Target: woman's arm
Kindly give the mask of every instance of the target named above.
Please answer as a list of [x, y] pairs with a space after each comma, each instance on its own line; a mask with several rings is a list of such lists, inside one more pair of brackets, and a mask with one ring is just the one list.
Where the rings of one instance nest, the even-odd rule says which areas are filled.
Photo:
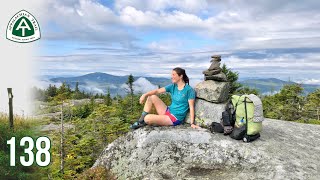
[[194, 104], [195, 100], [194, 99], [190, 99], [189, 101], [188, 99], [189, 104], [190, 114], [190, 123], [192, 128], [201, 128], [197, 125], [195, 125], [195, 115]]
[[148, 92], [144, 94], [140, 97], [140, 104], [143, 104], [146, 97], [153, 95], [160, 94], [166, 92], [166, 90], [163, 86], [162, 88], [156, 89]]

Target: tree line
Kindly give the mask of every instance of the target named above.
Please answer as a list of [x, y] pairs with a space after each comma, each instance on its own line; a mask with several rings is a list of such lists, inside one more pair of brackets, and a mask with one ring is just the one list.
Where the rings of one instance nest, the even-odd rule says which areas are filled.
[[304, 90], [301, 84], [295, 83], [283, 86], [281, 90], [277, 93], [269, 95], [260, 94], [259, 90], [245, 86], [244, 86], [237, 81], [239, 76], [239, 74], [226, 67], [226, 65], [223, 65], [223, 72], [226, 74], [229, 81], [231, 83], [230, 94], [254, 94], [260, 97], [262, 100], [264, 112], [264, 116], [268, 118], [284, 120], [289, 121], [295, 121], [299, 122], [316, 124], [320, 124], [320, 88], [306, 95], [303, 95]]
[[[43, 170], [44, 174], [53, 179], [93, 179], [95, 178], [110, 179], [114, 178], [109, 171], [102, 168], [90, 169], [105, 147], [117, 138], [123, 135], [129, 131], [129, 126], [139, 118], [143, 109], [143, 105], [139, 104], [140, 93], [135, 93], [133, 85], [134, 79], [132, 75], [130, 75], [127, 82], [128, 87], [126, 96], [121, 96], [117, 95], [112, 98], [109, 91], [105, 94], [92, 94], [80, 91], [77, 85], [75, 89], [71, 89], [69, 85], [64, 83], [59, 87], [50, 85], [45, 89], [33, 88], [34, 93], [41, 93], [33, 97], [37, 100], [43, 100], [49, 103], [48, 109], [64, 104], [63, 109], [62, 116], [65, 124], [72, 124], [74, 127], [65, 130], [63, 134], [63, 146], [60, 146], [62, 133], [59, 131], [48, 132], [48, 135], [52, 141], [52, 164]], [[82, 99], [87, 98], [91, 99], [80, 105], [70, 105], [69, 100], [76, 99]], [[168, 105], [171, 100], [169, 94], [162, 94], [158, 96]], [[49, 118], [42, 120], [50, 123], [59, 124], [60, 120]], [[64, 161], [63, 170], [61, 172], [61, 159]], [[96, 98], [103, 99], [103, 101], [95, 101]], [[61, 108], [52, 108], [60, 112]], [[156, 113], [155, 109], [152, 109], [152, 113]]]
[[[260, 94], [259, 90], [251, 87], [245, 86], [238, 82], [239, 73], [233, 71], [224, 64], [223, 63], [222, 70], [226, 75], [231, 87], [229, 92], [230, 96], [233, 94], [256, 94], [262, 99], [265, 117], [269, 118], [293, 121], [309, 122], [314, 122], [314, 120], [319, 120], [320, 112], [320, 89], [303, 96], [304, 89], [301, 85], [296, 83], [288, 85], [284, 85], [278, 93], [267, 95]], [[95, 99], [97, 98], [104, 99], [105, 103], [110, 106], [113, 101], [120, 102], [125, 98], [118, 95], [112, 98], [111, 99], [110, 90], [105, 94], [94, 94], [79, 90], [79, 83], [77, 82], [74, 90], [70, 88], [70, 85], [64, 83], [59, 87], [52, 85], [43, 90], [35, 87], [33, 89], [34, 99], [41, 101], [51, 102], [50, 101], [58, 102], [69, 99], [81, 99], [88, 98]], [[138, 99], [134, 100], [134, 96], [140, 95], [134, 93], [134, 89], [133, 85], [134, 79], [132, 75], [130, 75], [126, 83], [128, 85], [127, 94], [129, 101], [129, 109], [131, 114], [134, 113], [135, 106], [139, 106]], [[166, 98], [170, 100], [170, 97]]]
[[[91, 98], [90, 102], [84, 104], [79, 106], [70, 106], [66, 105], [63, 110], [65, 122], [74, 125], [74, 127], [66, 130], [64, 136], [64, 172], [60, 171], [60, 155], [61, 150], [59, 145], [60, 141], [60, 132], [56, 131], [50, 133], [49, 135], [55, 145], [52, 148], [52, 164], [46, 168], [44, 173], [53, 179], [70, 179], [95, 178], [94, 174], [98, 174], [102, 177], [106, 177], [106, 179], [112, 179], [109, 171], [104, 169], [90, 169], [102, 150], [111, 142], [129, 131], [129, 125], [137, 120], [141, 114], [144, 105], [139, 104], [140, 93], [135, 93], [133, 85], [134, 79], [132, 75], [130, 75], [127, 82], [128, 87], [126, 96], [116, 96], [112, 98], [109, 91], [105, 94], [92, 94], [80, 91], [77, 84], [73, 91], [68, 84], [64, 83], [59, 87], [51, 86], [43, 90], [34, 87], [34, 91], [40, 93], [34, 97], [38, 100], [43, 100], [49, 102], [61, 103], [61, 101], [67, 102], [71, 99], [76, 99]], [[261, 97], [263, 104], [265, 117], [284, 120], [305, 122], [309, 123], [314, 121], [318, 118], [315, 109], [320, 105], [320, 89], [303, 97], [303, 88], [298, 84], [285, 85], [278, 93], [271, 95], [261, 95], [257, 89], [244, 86], [238, 82], [239, 73], [235, 72], [223, 65], [223, 72], [226, 74], [231, 86], [230, 90], [230, 94], [255, 94]], [[171, 100], [170, 95], [166, 94], [158, 95], [166, 104], [170, 104]], [[104, 99], [102, 103], [98, 103], [93, 99], [98, 98]], [[49, 121], [57, 123], [54, 119]], [[157, 112], [153, 108], [152, 113]]]

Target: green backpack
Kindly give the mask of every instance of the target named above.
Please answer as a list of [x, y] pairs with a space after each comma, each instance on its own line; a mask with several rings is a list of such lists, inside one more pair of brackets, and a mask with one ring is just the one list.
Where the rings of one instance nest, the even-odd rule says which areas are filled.
[[249, 95], [232, 95], [231, 100], [232, 103], [234, 107], [235, 115], [235, 120], [234, 129], [232, 133], [230, 136], [235, 139], [243, 139], [244, 141], [248, 141], [248, 138], [258, 135], [260, 138], [260, 134], [259, 134], [262, 130], [263, 112], [261, 99], [255, 95], [251, 94]]

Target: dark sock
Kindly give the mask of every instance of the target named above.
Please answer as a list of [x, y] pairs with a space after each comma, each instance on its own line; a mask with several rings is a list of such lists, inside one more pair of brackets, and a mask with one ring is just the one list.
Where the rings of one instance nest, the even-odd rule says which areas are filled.
[[145, 121], [144, 120], [145, 116], [149, 113], [144, 111], [143, 111], [141, 116], [138, 121], [139, 122], [141, 123]]

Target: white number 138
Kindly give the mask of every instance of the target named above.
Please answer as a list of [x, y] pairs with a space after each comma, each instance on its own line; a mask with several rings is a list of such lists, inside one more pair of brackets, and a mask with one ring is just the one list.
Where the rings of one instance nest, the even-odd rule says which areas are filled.
[[[51, 146], [50, 138], [46, 137], [39, 137], [36, 141], [36, 150], [37, 148], [36, 157], [36, 163], [40, 166], [48, 166], [51, 160], [51, 156], [49, 150]], [[24, 150], [24, 154], [25, 152], [26, 156], [20, 156], [20, 161], [21, 165], [26, 166], [31, 166], [34, 162], [34, 152], [32, 151], [34, 147], [34, 140], [30, 137], [23, 137], [20, 141], [20, 146], [27, 146]], [[16, 165], [15, 158], [15, 137], [12, 137], [11, 139], [7, 141], [7, 144], [10, 145], [10, 166], [14, 166]], [[44, 154], [44, 159], [42, 162], [42, 154]], [[42, 142], [44, 142], [44, 149], [42, 146]]]

